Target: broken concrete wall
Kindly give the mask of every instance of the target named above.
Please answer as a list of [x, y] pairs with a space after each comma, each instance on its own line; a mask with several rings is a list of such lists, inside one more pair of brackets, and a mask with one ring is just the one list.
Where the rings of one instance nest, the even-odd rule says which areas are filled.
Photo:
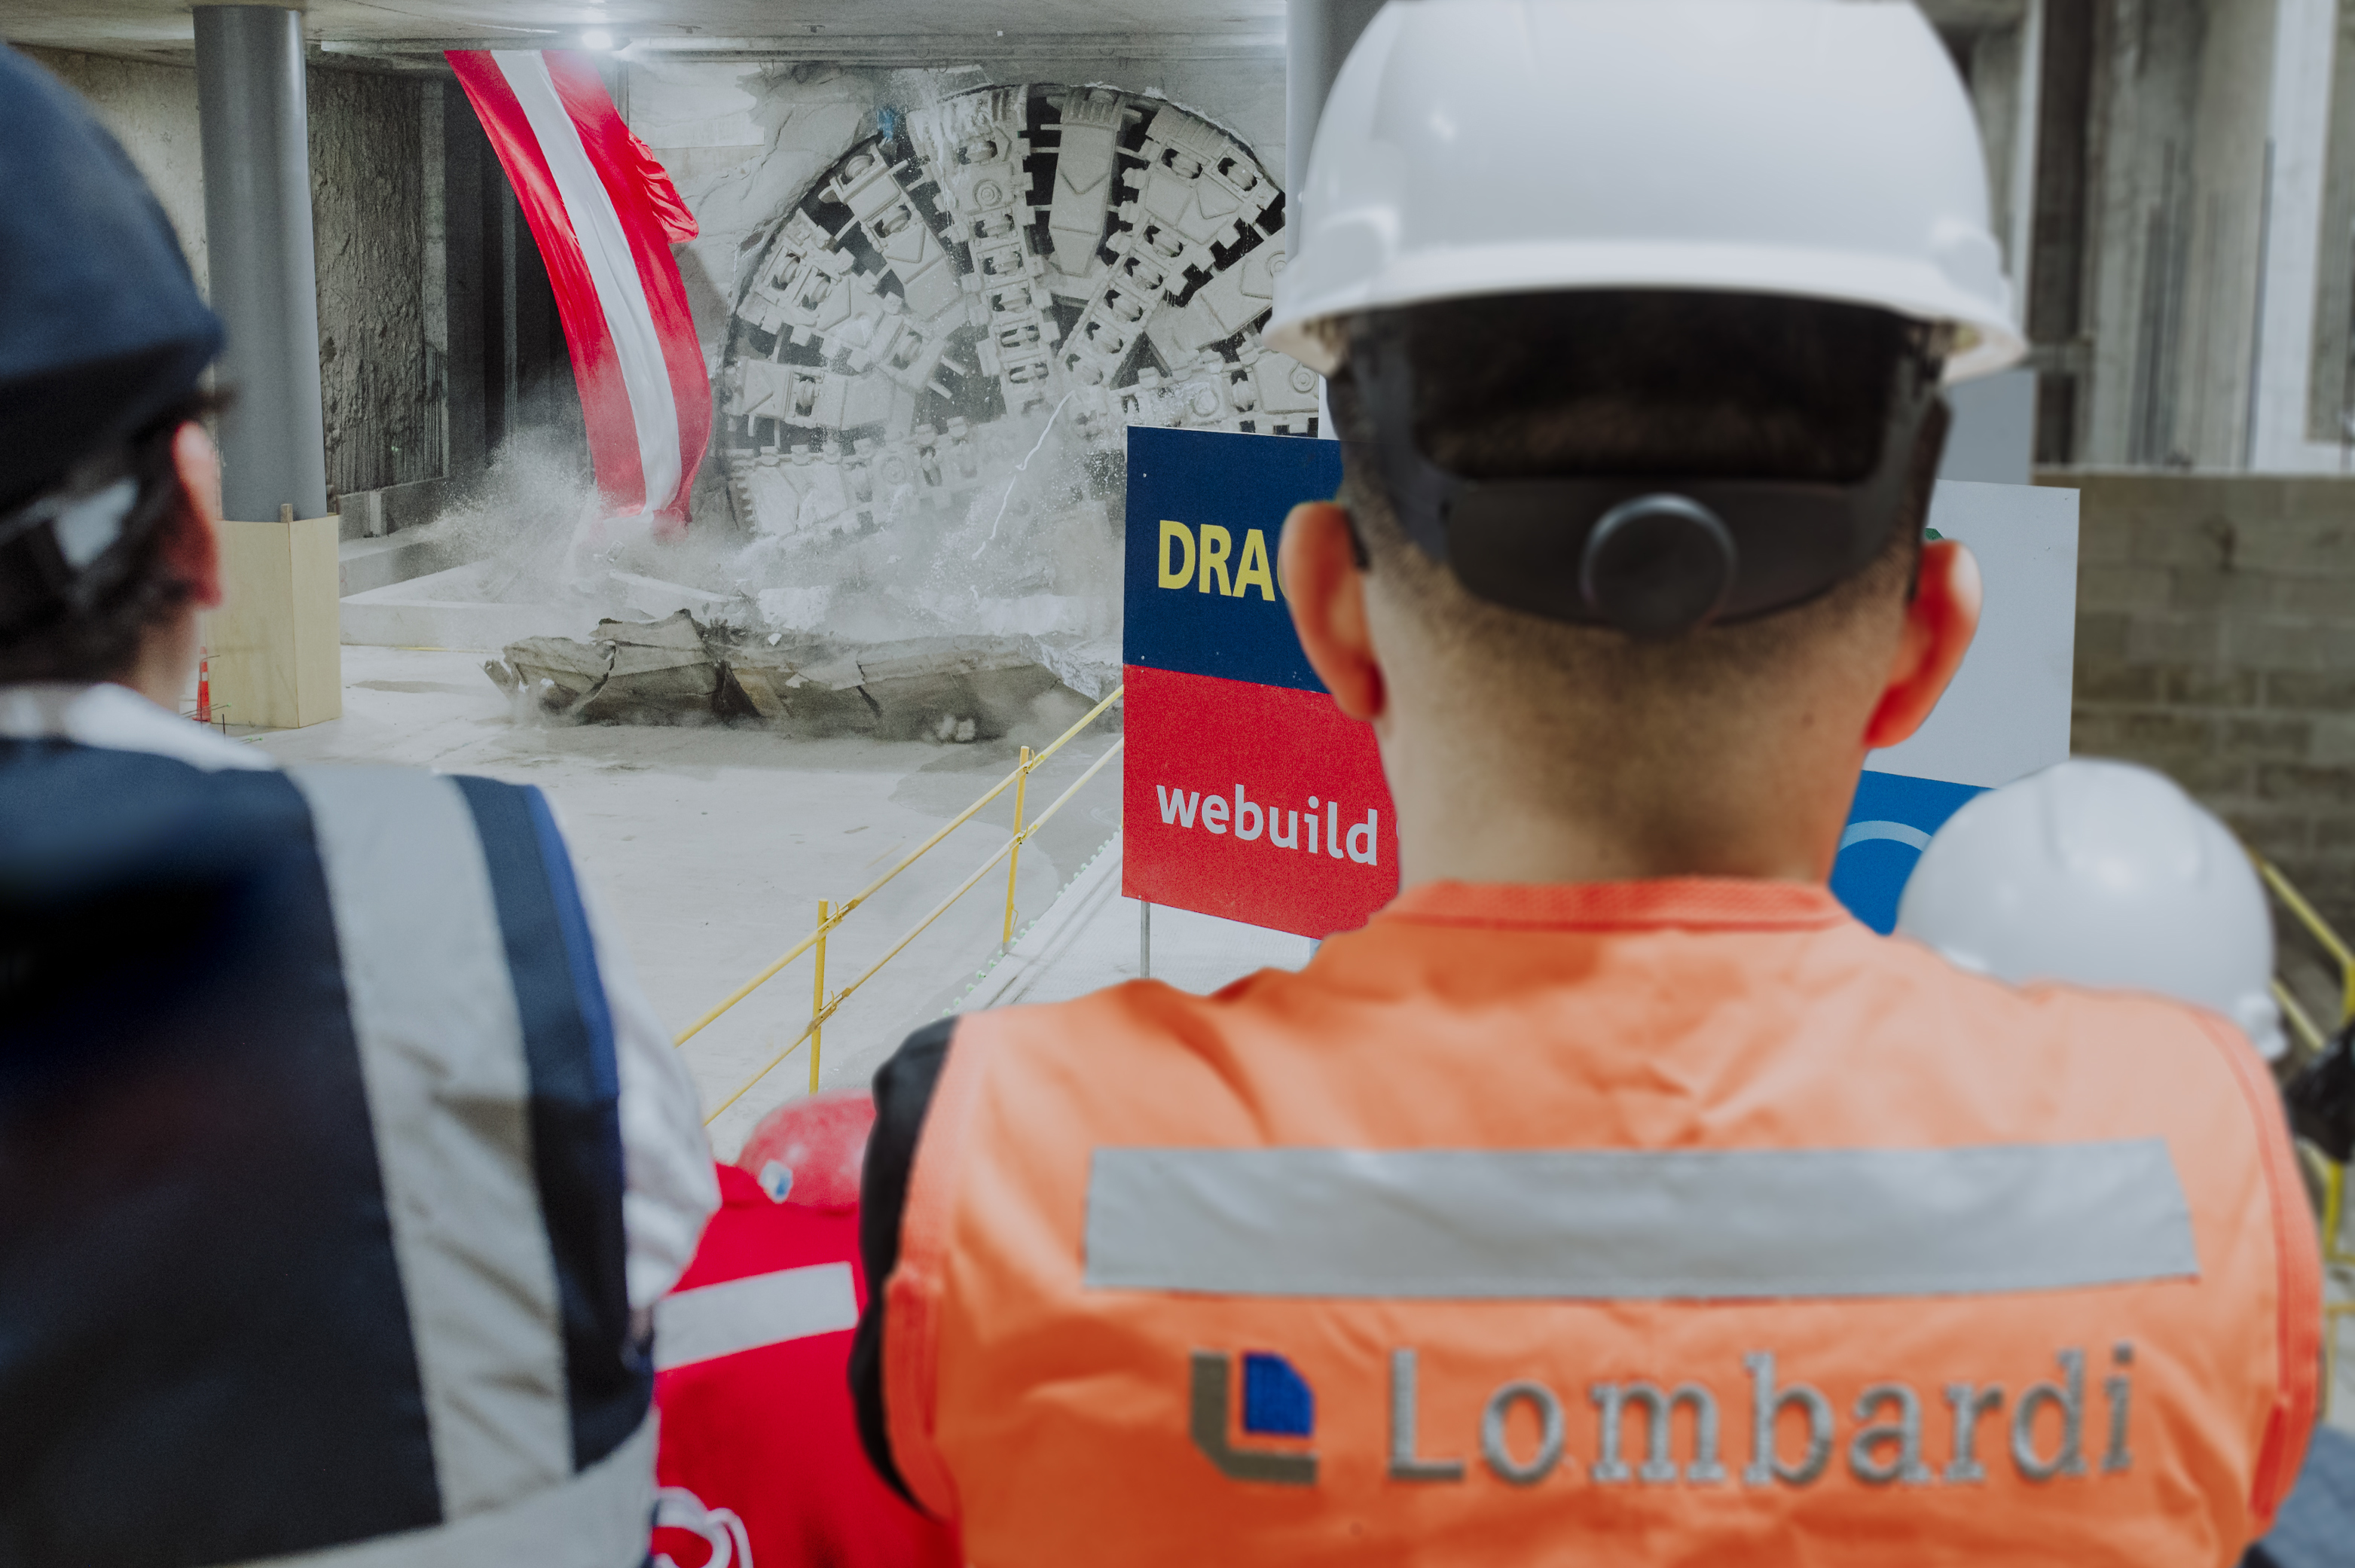
[[726, 719], [755, 720], [804, 738], [853, 733], [881, 738], [964, 742], [999, 737], [1031, 715], [1039, 700], [1062, 686], [1022, 642], [978, 645], [969, 640], [925, 639], [854, 648], [822, 639], [745, 634], [725, 625], [706, 626], [682, 610], [654, 622], [603, 621], [589, 641], [539, 636], [511, 645], [485, 669], [495, 683], [547, 715], [583, 722], [678, 724]]
[[426, 306], [428, 217], [422, 83], [412, 78], [313, 68], [307, 79], [322, 377], [329, 489], [336, 495], [433, 478], [443, 472], [442, 388], [437, 357], [430, 354]]
[[751, 256], [741, 246], [829, 164], [878, 128], [879, 112], [905, 111], [943, 95], [995, 82], [1054, 81], [1109, 84], [1188, 106], [1239, 133], [1280, 183], [1286, 155], [1284, 61], [1278, 53], [1215, 59], [1066, 58], [1043, 49], [1038, 58], [981, 66], [948, 61], [920, 70], [806, 61], [709, 63], [657, 57], [624, 63], [613, 84], [618, 108], [666, 167], [703, 230], [678, 252], [683, 276], [706, 353], [717, 361]]
[[1124, 429], [1140, 424], [1308, 436], [1316, 430], [1316, 377], [1259, 339], [1284, 255], [1282, 60], [1274, 52], [1237, 60], [1041, 59], [899, 69], [810, 61], [631, 62], [614, 83], [617, 104], [672, 173], [701, 230], [679, 260], [714, 375], [713, 464], [696, 499], [698, 541], [737, 539], [730, 558], [614, 561], [632, 572], [750, 599], [762, 632], [832, 638], [862, 649], [930, 641], [992, 650], [1017, 641], [1074, 690], [1106, 689], [1116, 679]]

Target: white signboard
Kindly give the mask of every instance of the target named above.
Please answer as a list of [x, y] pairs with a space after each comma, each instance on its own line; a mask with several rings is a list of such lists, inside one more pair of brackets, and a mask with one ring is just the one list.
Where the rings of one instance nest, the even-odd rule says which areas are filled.
[[1937, 482], [1929, 522], [1940, 535], [1964, 544], [1978, 561], [1986, 602], [1977, 635], [1955, 681], [1923, 729], [1901, 746], [1870, 753], [1866, 767], [1885, 772], [1993, 788], [2065, 759], [2069, 753], [2076, 589], [2078, 493], [2075, 490], [1950, 481]]
[[2066, 759], [2070, 747], [2079, 494], [2071, 489], [1943, 480], [1935, 487], [1929, 525], [1970, 549], [1983, 575], [1984, 608], [1977, 637], [1952, 684], [1922, 730], [1900, 746], [1870, 753], [1833, 874], [1832, 889], [1867, 924], [1886, 932], [1893, 922], [1899, 895], [1930, 835], [1970, 796]]

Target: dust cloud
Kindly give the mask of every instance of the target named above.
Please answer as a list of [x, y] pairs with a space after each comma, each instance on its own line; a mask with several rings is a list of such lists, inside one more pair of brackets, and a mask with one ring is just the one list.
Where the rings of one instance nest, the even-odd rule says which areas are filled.
[[606, 516], [576, 440], [550, 431], [523, 431], [499, 448], [482, 482], [435, 525], [458, 554], [483, 563], [473, 576], [485, 602], [558, 605], [581, 611], [583, 629], [598, 620], [652, 621], [685, 608], [703, 625], [730, 627], [754, 638], [818, 639], [853, 648], [937, 639], [1019, 649], [1079, 693], [1099, 697], [1119, 681], [1122, 574], [1121, 460], [1093, 450], [1062, 404], [973, 432], [971, 483], [948, 489], [877, 476], [869, 503], [828, 513], [763, 493], [751, 517], [740, 522], [724, 490], [704, 486], [696, 517], [683, 539], [657, 539], [650, 518]]

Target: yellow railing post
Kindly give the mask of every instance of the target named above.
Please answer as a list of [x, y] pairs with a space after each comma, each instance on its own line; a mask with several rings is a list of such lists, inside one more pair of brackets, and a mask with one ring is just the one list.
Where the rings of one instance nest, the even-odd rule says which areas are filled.
[[2328, 1039], [2323, 1031], [2314, 1023], [2294, 994], [2281, 980], [2276, 977], [2272, 983], [2272, 992], [2288, 1027], [2299, 1048], [2309, 1056], [2319, 1054], [2328, 1045]]
[[818, 906], [817, 937], [814, 948], [815, 959], [812, 1020], [810, 1027], [810, 1059], [809, 1089], [812, 1094], [817, 1093], [819, 1084], [822, 1021], [825, 1015], [826, 941], [825, 934], [830, 913], [830, 903], [820, 899]]
[[[829, 1016], [976, 885], [1012, 851], [1014, 844], [1010, 838], [858, 977], [836, 992], [820, 1016]], [[1034, 832], [1050, 821], [1108, 765], [1121, 757], [1124, 748], [1124, 739], [1117, 739], [1029, 825]], [[814, 1017], [812, 1023], [704, 1118], [708, 1127], [748, 1092], [815, 1032], [819, 1020]], [[837, 924], [851, 906], [847, 903], [835, 910], [830, 919]], [[813, 942], [827, 928], [823, 925], [807, 941]]]
[[[2275, 866], [2261, 856], [2252, 856], [2261, 876], [2279, 902], [2339, 968], [2340, 980], [2340, 1029], [2355, 1022], [2355, 951]], [[2324, 1201], [2321, 1225], [2322, 1258], [2327, 1273], [2355, 1265], [2355, 1249], [2346, 1245], [2347, 1166], [2325, 1158]], [[2344, 1321], [2355, 1316], [2355, 1301], [2328, 1299], [2323, 1309], [2323, 1407], [2328, 1413], [2337, 1383], [2339, 1344]], [[2287, 987], [2276, 980], [2274, 992], [2290, 1027], [2308, 1054], [2318, 1054], [2329, 1044], [2326, 1033], [2306, 1013]]]
[[[1047, 747], [1035, 753], [1023, 747], [1019, 766], [859, 892], [838, 904], [820, 900], [816, 927], [673, 1038], [678, 1047], [747, 998], [805, 952], [814, 952], [812, 1015], [804, 1030], [705, 1117], [706, 1127], [714, 1123], [806, 1040], [811, 1045], [810, 1091], [817, 1092], [821, 1071], [820, 1041], [824, 1021], [991, 873], [1001, 856], [1008, 860], [1007, 900], [1001, 928], [1002, 945], [1010, 947], [1014, 932], [1016, 884], [1019, 850], [1030, 833], [1041, 829], [1124, 750], [1124, 739], [1116, 738], [1034, 821], [1027, 821], [1027, 778], [1123, 699], [1125, 687], [1117, 687]], [[826, 944], [831, 929], [983, 810], [1010, 785], [1017, 792], [1014, 833], [874, 962], [828, 1000], [826, 986]]]
[[[1018, 767], [858, 893], [838, 905], [831, 917], [837, 923], [940, 844], [1004, 791], [1028, 775]], [[803, 938], [674, 1037], [673, 1046], [681, 1046], [764, 984], [814, 946], [825, 932], [820, 928]], [[1119, 686], [1043, 750], [1029, 758], [1029, 768], [1036, 769], [1124, 698], [1124, 686]], [[793, 1048], [797, 1048], [802, 1036], [797, 1036]]]
[[1023, 841], [1025, 805], [1028, 775], [1034, 764], [1030, 748], [1025, 745], [1020, 751], [1020, 761], [1017, 772], [1013, 842], [1008, 859], [1008, 872], [1006, 904], [1001, 942], [1002, 950], [1009, 949], [1013, 941], [1016, 915], [1016, 883], [1020, 848]]

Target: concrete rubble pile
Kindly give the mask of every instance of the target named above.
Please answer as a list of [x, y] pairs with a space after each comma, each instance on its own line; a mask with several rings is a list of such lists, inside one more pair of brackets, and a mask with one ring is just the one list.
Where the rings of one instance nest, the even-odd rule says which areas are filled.
[[797, 736], [865, 735], [885, 739], [968, 740], [996, 738], [1028, 715], [1035, 700], [1062, 684], [1019, 639], [922, 638], [855, 648], [813, 634], [753, 634], [723, 624], [706, 625], [684, 609], [652, 623], [602, 620], [588, 641], [538, 636], [510, 645], [484, 667], [495, 683], [549, 715], [585, 722], [660, 724], [714, 719], [758, 720]]

